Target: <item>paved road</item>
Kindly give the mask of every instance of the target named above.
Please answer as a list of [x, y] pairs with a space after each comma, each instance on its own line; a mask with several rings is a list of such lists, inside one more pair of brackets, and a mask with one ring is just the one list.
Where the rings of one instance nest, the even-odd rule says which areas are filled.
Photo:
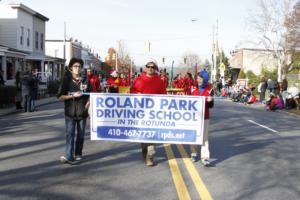
[[0, 117], [0, 199], [146, 199], [201, 199], [207, 199], [211, 197], [215, 199], [300, 199], [300, 193], [300, 145], [300, 132], [299, 119], [282, 113], [254, 109], [247, 106], [224, 101], [217, 101], [213, 110], [210, 130], [211, 152], [215, 167], [209, 168], [202, 167], [199, 162], [192, 164], [186, 154], [190, 148], [179, 145], [158, 145], [157, 152], [158, 165], [152, 168], [146, 167], [142, 160], [139, 144], [114, 142], [90, 141], [88, 133], [84, 149], [85, 157], [83, 163], [73, 166], [59, 164], [58, 158], [64, 151], [65, 144], [64, 135], [64, 121], [61, 103], [56, 103], [41, 107], [39, 111], [34, 113], [22, 113]]

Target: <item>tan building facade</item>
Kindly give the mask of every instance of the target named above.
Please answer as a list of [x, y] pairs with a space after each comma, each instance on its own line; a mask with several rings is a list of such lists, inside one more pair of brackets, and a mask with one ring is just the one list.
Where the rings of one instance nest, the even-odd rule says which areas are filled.
[[256, 49], [249, 49], [245, 48], [243, 49], [238, 49], [232, 52], [231, 53], [232, 56], [229, 61], [231, 70], [242, 70], [246, 72], [250, 70], [257, 75], [261, 75], [262, 69], [265, 69], [271, 71], [277, 68], [277, 61], [273, 56], [272, 52], [270, 50]]

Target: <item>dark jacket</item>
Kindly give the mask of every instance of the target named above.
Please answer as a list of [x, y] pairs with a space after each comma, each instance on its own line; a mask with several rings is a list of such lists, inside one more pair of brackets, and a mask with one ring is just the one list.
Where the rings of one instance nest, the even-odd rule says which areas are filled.
[[[80, 97], [67, 100], [64, 101], [65, 106], [64, 111], [65, 109], [65, 115], [74, 119], [78, 120], [89, 117], [88, 116], [88, 111], [85, 107], [85, 106], [89, 99], [89, 96], [85, 95], [84, 95]], [[88, 81], [84, 82], [80, 81], [78, 82], [74, 81], [72, 77], [68, 76], [63, 80], [57, 96], [58, 98], [63, 95], [67, 95], [73, 93], [82, 91], [81, 90], [81, 84], [86, 84], [87, 86], [87, 90], [86, 88], [85, 92], [89, 92], [92, 90]]]
[[283, 79], [282, 84], [282, 91], [287, 91], [288, 83], [286, 79]]

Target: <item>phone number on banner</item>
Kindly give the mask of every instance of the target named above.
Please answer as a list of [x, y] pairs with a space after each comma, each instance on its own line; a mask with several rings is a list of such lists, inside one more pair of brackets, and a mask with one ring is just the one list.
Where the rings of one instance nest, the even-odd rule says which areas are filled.
[[97, 129], [97, 136], [98, 138], [109, 139], [135, 140], [139, 141], [155, 141], [160, 142], [158, 141], [167, 142], [173, 141], [180, 142], [195, 142], [196, 138], [196, 131], [192, 130], [187, 130], [169, 129], [147, 128], [122, 127], [108, 126], [98, 126]]

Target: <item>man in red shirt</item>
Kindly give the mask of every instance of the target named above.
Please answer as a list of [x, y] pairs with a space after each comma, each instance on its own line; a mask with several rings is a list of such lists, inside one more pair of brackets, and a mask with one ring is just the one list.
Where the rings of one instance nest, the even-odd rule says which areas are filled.
[[[166, 89], [164, 84], [160, 77], [156, 72], [158, 71], [158, 67], [156, 61], [152, 59], [150, 59], [146, 64], [144, 72], [137, 78], [134, 81], [130, 91], [131, 93], [142, 94], [166, 94]], [[145, 160], [146, 158], [146, 165], [149, 166], [154, 166], [154, 162], [155, 148], [154, 144], [147, 143], [143, 143], [141, 144], [142, 148], [142, 154], [144, 158]]]

